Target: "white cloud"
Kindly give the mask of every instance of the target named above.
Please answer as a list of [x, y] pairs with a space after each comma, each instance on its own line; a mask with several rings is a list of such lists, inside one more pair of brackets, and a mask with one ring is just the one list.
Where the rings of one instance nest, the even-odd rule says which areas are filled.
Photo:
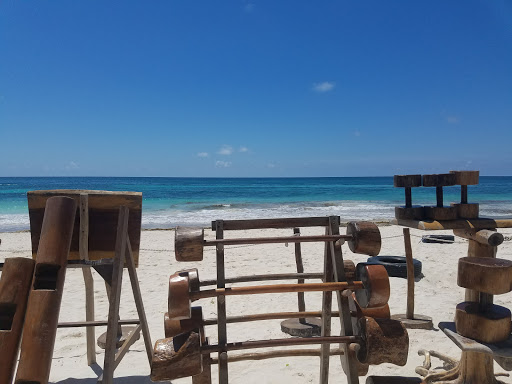
[[248, 152], [248, 148], [244, 146], [242, 146], [239, 148], [239, 152], [243, 153]]
[[459, 118], [455, 116], [447, 116], [446, 119], [447, 122], [451, 124], [455, 124], [459, 123]]
[[200, 152], [196, 154], [198, 155], [196, 156], [203, 158], [207, 157], [210, 155], [206, 152]]
[[244, 10], [245, 12], [250, 13], [254, 11], [255, 5], [254, 3], [247, 3], [246, 5], [245, 3]]
[[273, 163], [268, 163], [267, 166], [267, 168], [274, 168], [277, 166]]
[[216, 161], [215, 166], [219, 168], [226, 168], [231, 166], [232, 164], [231, 162], [221, 161]]
[[320, 93], [324, 93], [330, 91], [335, 87], [335, 83], [326, 81], [326, 82], [317, 83], [313, 84], [313, 90]]
[[218, 154], [225, 155], [231, 155], [233, 152], [233, 148], [231, 146], [227, 145], [223, 145], [219, 151], [218, 150]]
[[70, 161], [65, 167], [66, 170], [78, 169], [79, 167], [79, 166], [76, 162], [72, 161]]
[[355, 130], [353, 133], [353, 135], [357, 137], [361, 136], [361, 132], [359, 130]]

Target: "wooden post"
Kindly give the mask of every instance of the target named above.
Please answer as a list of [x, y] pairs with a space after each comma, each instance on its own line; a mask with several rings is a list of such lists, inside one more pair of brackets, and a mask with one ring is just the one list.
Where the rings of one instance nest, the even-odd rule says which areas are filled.
[[118, 323], [118, 318], [120, 303], [122, 276], [127, 245], [128, 227], [128, 208], [121, 206], [119, 212], [116, 241], [116, 246], [112, 277], [111, 294], [109, 300], [109, 310], [104, 363], [102, 384], [112, 384], [113, 380], [113, 375], [115, 367], [115, 359]]
[[414, 287], [415, 283], [414, 278], [414, 267], [413, 262], [411, 242], [410, 235], [410, 228], [403, 228], [406, 258], [407, 274], [407, 305], [406, 316], [409, 320], [414, 318]]
[[[332, 296], [332, 291], [325, 291], [322, 296], [322, 321], [321, 336], [323, 337], [331, 335]], [[329, 368], [330, 348], [330, 344], [322, 344], [320, 347], [320, 384], [327, 384], [329, 377]], [[325, 243], [324, 250], [324, 274], [323, 283], [332, 282], [334, 276], [329, 243]], [[326, 227], [326, 236], [329, 232], [328, 226]]]
[[[80, 223], [79, 246], [79, 254], [81, 260], [89, 260], [88, 251], [89, 229], [88, 196], [86, 193], [80, 193]], [[86, 321], [95, 321], [94, 295], [94, 282], [90, 268], [82, 268], [85, 287], [85, 297]], [[95, 344], [96, 340], [94, 327], [90, 326], [86, 328], [87, 356], [87, 360], [89, 367], [96, 362], [96, 355]]]
[[76, 212], [76, 204], [73, 199], [66, 197], [52, 197], [47, 200], [37, 253], [33, 282], [28, 301], [22, 341], [20, 358], [16, 378], [16, 383], [47, 383], [49, 379], [56, 333], [66, 271], [66, 266], [70, 248]]
[[[297, 242], [295, 245], [295, 259], [296, 263], [297, 273], [303, 273], [304, 271], [301, 252], [301, 242]], [[304, 292], [298, 292], [298, 312], [305, 312], [305, 296]], [[300, 229], [296, 227], [293, 230], [295, 236], [300, 236]], [[300, 318], [298, 322], [305, 324], [306, 322], [306, 318]], [[304, 283], [304, 279], [299, 278], [298, 281], [299, 284]]]
[[[227, 342], [226, 309], [225, 295], [221, 295], [217, 297], [218, 334], [218, 343], [221, 348], [218, 356], [219, 362], [219, 384], [228, 384], [228, 362], [226, 346]], [[225, 271], [224, 248], [224, 244], [218, 243], [216, 247], [217, 285], [217, 288], [225, 288]], [[216, 220], [216, 239], [223, 239], [224, 235], [223, 220]]]

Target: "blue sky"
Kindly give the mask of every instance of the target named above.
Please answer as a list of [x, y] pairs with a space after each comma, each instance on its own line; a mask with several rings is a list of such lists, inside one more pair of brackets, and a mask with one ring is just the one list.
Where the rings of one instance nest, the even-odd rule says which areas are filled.
[[479, 169], [482, 175], [512, 175], [512, 3], [506, 0], [350, 1], [258, 1], [93, 1], [8, 1], [0, 1], [0, 176], [376, 176], [400, 173], [439, 173], [454, 169]]

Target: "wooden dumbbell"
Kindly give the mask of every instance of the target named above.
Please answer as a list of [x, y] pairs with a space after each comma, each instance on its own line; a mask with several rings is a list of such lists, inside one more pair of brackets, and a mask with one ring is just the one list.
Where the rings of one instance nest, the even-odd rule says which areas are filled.
[[443, 187], [448, 186], [452, 186], [456, 184], [456, 175], [452, 173], [446, 174], [437, 174], [423, 175], [423, 186], [428, 187], [436, 187], [436, 194], [437, 206], [424, 206], [424, 212], [425, 218], [433, 220], [455, 220], [457, 217], [457, 208], [452, 206], [443, 206]]
[[424, 211], [423, 206], [412, 206], [412, 193], [411, 189], [415, 187], [422, 187], [422, 182], [421, 175], [394, 175], [394, 187], [400, 187], [405, 189], [405, 206], [401, 206], [395, 207], [395, 215], [396, 219], [407, 220], [419, 220], [423, 219], [424, 215]]
[[354, 293], [358, 304], [361, 308], [378, 308], [387, 304], [389, 300], [390, 294], [389, 276], [384, 266], [380, 265], [374, 265], [363, 263], [359, 263], [356, 267], [356, 280], [360, 280], [364, 284], [365, 289], [355, 291]]
[[307, 242], [347, 241], [352, 252], [375, 256], [380, 252], [381, 244], [381, 238], [379, 229], [374, 223], [368, 222], [352, 222], [348, 224], [346, 235], [327, 235], [305, 236], [276, 237], [254, 238], [240, 238], [228, 239], [204, 240], [204, 229], [200, 228], [184, 227], [178, 226], [175, 232], [175, 256], [177, 261], [199, 261], [203, 260], [203, 247], [208, 246], [215, 246], [219, 244], [228, 245], [259, 244]]
[[467, 188], [468, 185], [477, 185], [479, 182], [479, 171], [450, 171], [450, 173], [455, 174], [456, 178], [456, 184], [461, 186], [461, 199], [460, 203], [451, 203], [451, 205], [457, 209], [458, 215], [459, 218], [470, 219], [474, 219], [479, 217], [479, 203], [468, 203], [468, 199]]
[[19, 361], [15, 383], [47, 383], [49, 378], [55, 339], [65, 277], [67, 260], [69, 254], [75, 219], [76, 203], [72, 198], [58, 196], [49, 198], [46, 204], [37, 254], [32, 285], [28, 300]]
[[[402, 366], [406, 364], [408, 349], [408, 336], [406, 330], [399, 321], [391, 320], [376, 320], [365, 317], [360, 320], [361, 327], [357, 336], [335, 336], [265, 340], [248, 341], [229, 343], [223, 347], [226, 351], [311, 344], [332, 343], [349, 343], [352, 349], [357, 350], [357, 356], [371, 364], [390, 363]], [[201, 342], [201, 336], [198, 332], [192, 331], [175, 337], [158, 340], [155, 345], [153, 360], [151, 367], [151, 380], [155, 381], [170, 380], [200, 374], [203, 366], [202, 355], [221, 351], [220, 345], [208, 345]]]
[[367, 291], [365, 301], [360, 304], [364, 307], [380, 307], [386, 304], [389, 298], [389, 287], [382, 284], [383, 279], [379, 274], [387, 273], [382, 266], [374, 265], [368, 265], [370, 272], [366, 282], [357, 281], [341, 282], [267, 285], [211, 289], [202, 291], [191, 288], [199, 285], [195, 280], [197, 275], [192, 274], [192, 282], [188, 271], [178, 272], [170, 276], [169, 283], [168, 312], [170, 318], [177, 320], [186, 319], [191, 317], [191, 302], [203, 298], [209, 298], [218, 296], [259, 294], [268, 293], [303, 292], [347, 290], [345, 289], [356, 290], [363, 289]]
[[0, 384], [11, 384], [18, 355], [27, 301], [33, 274], [34, 262], [32, 259], [17, 257], [6, 259], [4, 264], [0, 281], [0, 347], [2, 351], [2, 357], [0, 360]]

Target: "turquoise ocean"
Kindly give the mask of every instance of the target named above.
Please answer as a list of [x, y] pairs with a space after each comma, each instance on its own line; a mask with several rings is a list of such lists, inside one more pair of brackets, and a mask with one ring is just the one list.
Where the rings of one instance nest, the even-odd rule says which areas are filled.
[[[143, 192], [143, 229], [170, 228], [180, 225], [195, 225], [208, 226], [213, 219], [238, 219], [340, 215], [343, 221], [366, 219], [367, 220], [386, 221], [394, 217], [394, 206], [404, 204], [404, 191], [400, 188], [393, 188], [393, 177], [288, 178], [192, 178], [66, 177], [0, 177], [0, 232], [28, 230], [29, 224], [26, 194], [29, 190], [64, 189], [82, 189]], [[482, 217], [503, 218], [512, 218], [512, 177], [482, 176], [479, 185], [468, 187], [469, 201], [480, 203], [480, 213]], [[435, 205], [435, 188], [413, 188], [413, 204]], [[458, 201], [460, 197], [460, 187], [445, 188], [445, 204]]]

